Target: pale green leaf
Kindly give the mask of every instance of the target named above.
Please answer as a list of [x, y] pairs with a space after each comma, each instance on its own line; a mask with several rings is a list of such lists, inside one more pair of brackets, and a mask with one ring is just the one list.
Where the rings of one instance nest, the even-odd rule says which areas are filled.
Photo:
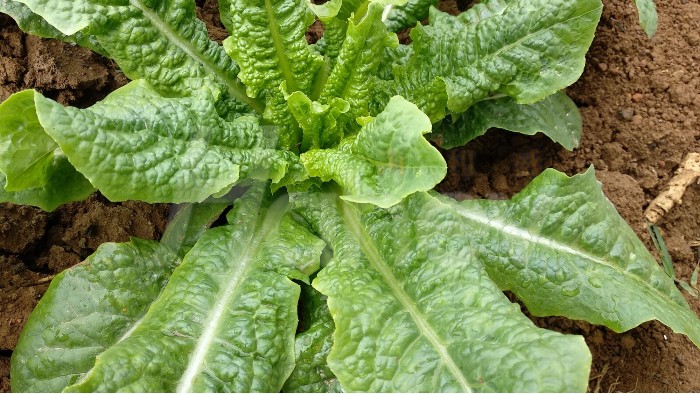
[[480, 260], [486, 265], [490, 276], [503, 290], [510, 290], [524, 302], [530, 312], [537, 316], [557, 315], [604, 325], [618, 332], [629, 330], [646, 321], [656, 319], [671, 327], [674, 331], [686, 334], [694, 343], [700, 345], [700, 321], [690, 309], [671, 278], [663, 270], [601, 192], [601, 186], [595, 179], [593, 170], [570, 178], [554, 170], [547, 170], [510, 201], [492, 201], [470, 200], [458, 203], [442, 198], [460, 215]]
[[0, 105], [0, 171], [5, 174], [6, 179], [5, 190], [11, 192], [40, 187], [44, 187], [47, 182], [46, 175], [48, 168], [52, 165], [58, 145], [47, 135], [39, 122], [34, 103], [34, 93], [31, 89], [14, 94]]
[[255, 117], [244, 116], [228, 121], [218, 116], [216, 108], [217, 89], [208, 90], [204, 85], [196, 95], [184, 97], [164, 97], [155, 92], [146, 81], [140, 80], [131, 83], [110, 94], [106, 99], [87, 109], [82, 110], [63, 106], [36, 93], [35, 100], [38, 117], [45, 130], [58, 144], [74, 166], [111, 201], [134, 199], [150, 202], [199, 202], [211, 195], [226, 191], [241, 178], [281, 180], [290, 162], [297, 160], [293, 154], [275, 149], [274, 141], [266, 138]]
[[69, 385], [74, 383], [94, 365], [96, 357], [106, 349], [120, 341], [139, 325], [148, 308], [161, 291], [179, 260], [167, 247], [151, 241], [133, 239], [128, 243], [107, 243], [100, 246], [95, 253], [82, 263], [57, 275], [28, 320], [12, 355], [11, 384], [14, 392], [59, 392]]
[[428, 16], [429, 7], [437, 5], [438, 0], [409, 0], [405, 5], [392, 7], [389, 12], [384, 22], [388, 30], [395, 32], [398, 32], [406, 28], [413, 27]]
[[[350, 109], [350, 104], [341, 98], [334, 98], [327, 100], [328, 104], [323, 104], [313, 101], [301, 92], [295, 92], [287, 98], [287, 103], [292, 114], [302, 129], [303, 135], [301, 146], [301, 151], [306, 151], [310, 149], [329, 148], [337, 145], [340, 140], [343, 136], [343, 123], [339, 124], [339, 118]], [[347, 116], [340, 120], [347, 122]]]
[[430, 190], [443, 179], [446, 173], [446, 164], [442, 156], [422, 135], [431, 131], [431, 121], [413, 104], [398, 96], [391, 99], [385, 110], [361, 129], [357, 136], [344, 140], [338, 148], [321, 150], [312, 150], [301, 155], [301, 159], [309, 174], [325, 181], [332, 179], [341, 185], [345, 194], [342, 198], [348, 201], [370, 203], [384, 207], [392, 206], [413, 192]]
[[[181, 95], [198, 89], [206, 78], [222, 86], [226, 98], [230, 98], [262, 113], [263, 105], [245, 94], [245, 88], [237, 78], [238, 68], [220, 45], [209, 39], [205, 25], [196, 17], [195, 2], [191, 0], [170, 0], [164, 1], [142, 0], [116, 1], [76, 0], [18, 0], [66, 36], [80, 32], [87, 34], [116, 61], [122, 71], [131, 79], [145, 79], [158, 91], [167, 95]], [[239, 104], [234, 112], [246, 111], [246, 107]], [[221, 103], [229, 110], [231, 103]]]
[[[517, 0], [510, 2], [497, 14], [482, 19], [476, 16], [454, 17], [432, 9], [430, 19], [442, 21], [434, 25], [418, 26], [411, 31], [413, 50], [407, 64], [394, 68], [392, 80], [376, 80], [374, 91], [377, 101], [384, 103], [393, 95], [402, 95], [419, 106], [434, 122], [443, 118], [447, 112], [461, 113], [477, 102], [499, 94], [514, 98], [520, 104], [534, 103], [570, 85], [581, 75], [585, 62], [585, 54], [592, 40], [602, 7], [600, 0]], [[463, 14], [479, 12], [469, 10]]]
[[327, 393], [343, 392], [340, 385], [327, 363], [327, 358], [333, 343], [333, 332], [335, 327], [327, 305], [327, 298], [310, 286], [302, 286], [300, 301], [300, 320], [304, 327], [303, 331], [296, 336], [295, 352], [296, 356], [296, 365], [294, 370], [283, 387], [282, 392], [304, 392]]
[[303, 229], [287, 214], [286, 201], [278, 200], [270, 205], [263, 196], [266, 185], [252, 189], [236, 203], [231, 225], [211, 229], [204, 234], [174, 272], [160, 297], [155, 301], [139, 325], [123, 339], [100, 355], [94, 367], [75, 385], [68, 387], [66, 391], [217, 392], [278, 392], [294, 367], [294, 338], [299, 287], [288, 278], [317, 269], [323, 242]]
[[[17, 204], [37, 206], [47, 211], [52, 211], [62, 204], [75, 201], [82, 201], [91, 195], [96, 190], [86, 178], [75, 169], [63, 154], [54, 154], [53, 160], [46, 170], [45, 176], [46, 180], [43, 186], [14, 192], [7, 192], [4, 188], [0, 187], [0, 202], [9, 202]], [[0, 172], [0, 186], [5, 183], [5, 175]]]
[[570, 151], [579, 145], [582, 126], [581, 116], [575, 103], [564, 92], [559, 92], [545, 99], [533, 104], [518, 104], [514, 99], [506, 97], [482, 101], [475, 104], [462, 114], [453, 122], [448, 119], [443, 120], [440, 125], [435, 127], [436, 131], [430, 136], [443, 148], [447, 149], [464, 145], [475, 138], [484, 134], [491, 128], [500, 128], [528, 135], [533, 135], [540, 132]]
[[650, 38], [656, 33], [658, 26], [658, 17], [656, 8], [655, 4], [653, 0], [634, 0], [636, 5], [639, 16], [639, 22], [646, 34]]
[[4, 13], [10, 15], [16, 22], [22, 31], [37, 36], [47, 38], [54, 38], [66, 42], [76, 43], [81, 46], [85, 47], [106, 56], [106, 51], [99, 45], [94, 37], [78, 32], [71, 35], [66, 35], [55, 28], [38, 15], [33, 12], [24, 4], [16, 0], [0, 0], [0, 13]]
[[326, 21], [337, 16], [340, 11], [342, 6], [347, 1], [339, 0], [330, 0], [325, 2], [321, 4], [316, 4], [311, 0], [306, 0], [306, 4], [314, 14], [321, 20], [325, 22]]
[[336, 326], [333, 347], [327, 361], [345, 390], [371, 392], [418, 392], [469, 391], [524, 392], [529, 391], [552, 392], [585, 390], [591, 358], [583, 339], [538, 328], [521, 313], [518, 305], [511, 303], [488, 277], [484, 268], [470, 248], [472, 234], [464, 232], [460, 216], [448, 210], [436, 199], [424, 193], [416, 193], [389, 210], [377, 208], [363, 214], [350, 204], [338, 201], [334, 194], [294, 196], [302, 214], [333, 248], [335, 257], [313, 282], [314, 287], [328, 296], [328, 305]]

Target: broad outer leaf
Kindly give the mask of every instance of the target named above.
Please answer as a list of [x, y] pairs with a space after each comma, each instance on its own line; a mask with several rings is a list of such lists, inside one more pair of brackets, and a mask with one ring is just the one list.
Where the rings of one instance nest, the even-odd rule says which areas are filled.
[[443, 118], [447, 109], [453, 113], [461, 113], [477, 102], [495, 95], [505, 95], [514, 98], [520, 104], [534, 103], [573, 83], [582, 73], [585, 62], [585, 54], [592, 40], [602, 7], [600, 0], [516, 0], [508, 3], [501, 13], [484, 18], [452, 17], [432, 8], [430, 20], [436, 22], [428, 26], [418, 26], [411, 31], [413, 51], [407, 63], [394, 69], [394, 78], [390, 80], [376, 80], [375, 91], [377, 101], [384, 103], [393, 95], [401, 95], [415, 103], [435, 122]]
[[583, 339], [538, 328], [520, 312], [519, 306], [510, 302], [489, 278], [484, 268], [470, 249], [471, 234], [464, 232], [460, 216], [444, 209], [442, 203], [424, 193], [415, 193], [390, 210], [376, 209], [362, 216], [351, 204], [338, 202], [333, 196], [297, 196], [303, 214], [334, 249], [334, 258], [313, 282], [314, 287], [328, 296], [328, 305], [336, 326], [333, 348], [328, 358], [329, 365], [346, 391], [399, 392], [487, 391], [506, 392], [542, 391], [549, 392], [585, 390], [591, 358]]
[[[294, 366], [294, 338], [299, 287], [288, 276], [301, 277], [318, 268], [319, 257], [324, 244], [285, 214], [287, 202], [279, 201], [268, 208], [262, 193], [268, 186], [254, 188], [237, 202], [232, 215], [233, 224], [208, 230], [174, 272], [162, 294], [151, 307], [141, 323], [130, 335], [100, 355], [94, 368], [76, 385], [68, 387], [67, 391], [214, 392], [278, 392]], [[300, 272], [300, 267], [308, 267], [308, 272]]]
[[618, 332], [629, 330], [645, 321], [656, 319], [671, 327], [674, 331], [686, 334], [696, 345], [700, 345], [700, 321], [690, 309], [674, 282], [663, 270], [601, 192], [601, 186], [595, 179], [593, 170], [570, 178], [554, 170], [547, 170], [510, 201], [492, 201], [470, 200], [459, 203], [444, 199], [461, 217], [480, 259], [486, 266], [490, 276], [503, 289], [511, 290], [524, 302], [531, 313], [538, 316], [558, 315], [604, 325]]
[[300, 319], [304, 324], [305, 328], [303, 332], [297, 334], [295, 347], [296, 359], [295, 368], [283, 387], [282, 392], [305, 392], [328, 393], [342, 392], [340, 385], [327, 363], [327, 357], [333, 344], [333, 334], [335, 327], [327, 305], [327, 298], [310, 286], [302, 284], [300, 302]]
[[649, 38], [650, 38], [656, 33], [658, 25], [658, 17], [655, 4], [653, 0], [635, 0], [635, 2], [639, 16], [639, 22], [642, 27]]
[[141, 80], [132, 82], [109, 95], [106, 99], [85, 110], [63, 106], [36, 93], [34, 97], [38, 117], [46, 133], [55, 140], [74, 166], [111, 201], [134, 199], [150, 202], [199, 202], [213, 194], [226, 191], [241, 178], [267, 179], [280, 180], [289, 166], [289, 160], [297, 160], [293, 154], [274, 149], [274, 142], [267, 140], [255, 117], [243, 116], [231, 121], [219, 117], [215, 107], [217, 91], [204, 88], [194, 96], [167, 98], [155, 92], [146, 81]]
[[[130, 79], [145, 79], [159, 92], [168, 95], [180, 95], [199, 89], [204, 79], [214, 80], [232, 99], [262, 113], [262, 104], [248, 97], [241, 82], [237, 79], [238, 67], [218, 43], [209, 39], [205, 25], [196, 17], [195, 2], [191, 0], [131, 0], [127, 1], [111, 0], [18, 0], [66, 36], [82, 31], [91, 36], [119, 66]], [[237, 111], [247, 111], [244, 107], [238, 105]]]
[[338, 148], [305, 152], [301, 157], [302, 162], [311, 176], [319, 177], [325, 181], [332, 179], [336, 181], [343, 187], [345, 194], [342, 198], [348, 201], [370, 203], [383, 207], [392, 206], [413, 192], [430, 190], [443, 179], [446, 173], [446, 164], [439, 152], [424, 139], [423, 135], [431, 130], [430, 120], [413, 104], [400, 97], [393, 97], [383, 112], [362, 128], [357, 136], [344, 140]]
[[11, 378], [12, 390], [16, 392], [58, 392], [76, 381], [94, 365], [96, 356], [119, 341], [139, 324], [148, 308], [161, 291], [172, 271], [179, 262], [179, 258], [166, 247], [155, 242], [135, 239], [130, 242], [118, 244], [108, 243], [101, 245], [94, 254], [82, 263], [57, 275], [25, 325], [12, 357], [11, 368]]
[[518, 104], [514, 99], [506, 97], [478, 102], [458, 117], [454, 123], [446, 119], [440, 125], [435, 127], [436, 132], [431, 135], [431, 139], [435, 140], [442, 148], [448, 149], [464, 145], [473, 139], [484, 134], [491, 128], [500, 128], [524, 134], [531, 135], [541, 132], [570, 151], [579, 145], [582, 125], [581, 116], [575, 103], [564, 92], [560, 92], [534, 104]]

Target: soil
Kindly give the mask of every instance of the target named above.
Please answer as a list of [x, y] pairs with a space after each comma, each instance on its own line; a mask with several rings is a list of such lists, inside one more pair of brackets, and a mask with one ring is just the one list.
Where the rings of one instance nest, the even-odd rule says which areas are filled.
[[[444, 152], [451, 169], [440, 190], [466, 198], [509, 198], [547, 167], [553, 167], [572, 175], [594, 166], [605, 193], [651, 251], [655, 251], [644, 226], [643, 209], [662, 191], [687, 152], [700, 152], [700, 70], [696, 65], [700, 60], [700, 3], [696, 0], [656, 0], [659, 13], [659, 32], [649, 40], [638, 25], [636, 11], [631, 0], [604, 0], [603, 16], [581, 80], [567, 90], [582, 111], [584, 126], [581, 147], [569, 153], [539, 134], [531, 137], [493, 130], [466, 147]], [[97, 193], [86, 201], [68, 204], [51, 213], [12, 204], [0, 204], [0, 391], [9, 391], [9, 359], [24, 322], [55, 274], [87, 258], [101, 243], [126, 241], [131, 236], [158, 240], [168, 219], [168, 206], [132, 202], [111, 203]], [[589, 391], [700, 392], [700, 351], [688, 339], [653, 321], [623, 334], [577, 321], [555, 318], [532, 318], [538, 325], [564, 332], [584, 335], [594, 357]], [[22, 34], [10, 18], [0, 14], [0, 102], [19, 89], [34, 88], [68, 106], [87, 107], [127, 81], [112, 62], [81, 48], [53, 40], [40, 39]], [[687, 281], [700, 259], [700, 186], [694, 185], [687, 190], [682, 203], [666, 215], [659, 224], [675, 266], [677, 276]], [[211, 38], [220, 42], [227, 34], [218, 18], [215, 0], [197, 0], [198, 14], [209, 28]], [[458, 13], [469, 1], [442, 1], [440, 8]], [[700, 314], [700, 300], [684, 293], [693, 310]], [[315, 26], [306, 37], [312, 42], [321, 36], [320, 26]]]

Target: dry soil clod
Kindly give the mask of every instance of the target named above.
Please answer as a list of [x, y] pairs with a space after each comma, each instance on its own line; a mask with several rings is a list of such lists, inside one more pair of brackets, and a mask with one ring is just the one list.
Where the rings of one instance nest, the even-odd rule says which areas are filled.
[[644, 214], [647, 221], [651, 224], [656, 224], [660, 218], [677, 204], [681, 204], [683, 195], [689, 185], [696, 181], [700, 180], [700, 153], [696, 152], [692, 152], [687, 154], [686, 158], [676, 172], [675, 176], [669, 181], [667, 188], [650, 203]]

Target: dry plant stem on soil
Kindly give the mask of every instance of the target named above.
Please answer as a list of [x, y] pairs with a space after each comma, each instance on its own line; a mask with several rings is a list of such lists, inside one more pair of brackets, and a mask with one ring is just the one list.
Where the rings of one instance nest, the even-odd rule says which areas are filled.
[[674, 205], [682, 203], [682, 198], [688, 186], [696, 182], [700, 179], [700, 153], [694, 152], [690, 152], [687, 156], [677, 171], [675, 176], [669, 181], [667, 189], [653, 200], [645, 211], [645, 217], [650, 224], [656, 224], [661, 217], [672, 209]]

